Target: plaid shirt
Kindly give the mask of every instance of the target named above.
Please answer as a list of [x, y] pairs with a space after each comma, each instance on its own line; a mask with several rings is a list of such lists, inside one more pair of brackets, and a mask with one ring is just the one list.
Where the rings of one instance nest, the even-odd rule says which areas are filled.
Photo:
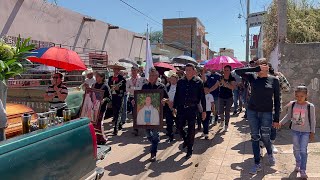
[[290, 90], [290, 86], [291, 88], [290, 84], [286, 78], [282, 73], [278, 72], [276, 73], [276, 77], [278, 77], [280, 86], [280, 89], [284, 92], [289, 92]]

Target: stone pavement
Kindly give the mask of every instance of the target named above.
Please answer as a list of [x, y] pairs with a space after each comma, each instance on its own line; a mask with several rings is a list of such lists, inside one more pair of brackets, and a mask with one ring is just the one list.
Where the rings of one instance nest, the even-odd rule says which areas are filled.
[[[212, 141], [211, 147], [203, 154], [201, 163], [193, 175], [192, 179], [211, 180], [224, 180], [235, 179], [239, 180], [241, 179], [245, 180], [252, 179], [266, 179], [264, 180], [273, 179], [273, 180], [280, 179], [299, 179], [299, 173], [292, 172], [295, 166], [294, 157], [292, 151], [292, 147], [290, 131], [289, 129], [281, 129], [278, 133], [276, 143], [279, 153], [275, 155], [276, 161], [276, 165], [272, 167], [268, 166], [266, 155], [265, 156], [262, 163], [263, 169], [258, 174], [253, 176], [248, 173], [253, 164], [253, 157], [250, 139], [250, 130], [247, 121], [240, 118], [242, 114], [240, 116], [231, 118], [228, 132], [223, 132], [221, 127], [216, 133]], [[319, 135], [317, 135], [314, 143], [309, 143], [308, 152], [309, 152], [307, 168], [308, 179], [320, 179], [320, 140]], [[320, 129], [317, 129], [317, 134], [319, 134]]]

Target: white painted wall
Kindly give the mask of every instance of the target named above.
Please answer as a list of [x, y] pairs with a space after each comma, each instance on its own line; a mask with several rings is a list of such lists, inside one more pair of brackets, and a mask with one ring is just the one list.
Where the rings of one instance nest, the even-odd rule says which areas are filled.
[[[141, 47], [142, 39], [134, 38], [135, 33], [121, 28], [120, 29], [108, 30], [108, 24], [104, 22], [97, 20], [94, 22], [83, 22], [82, 20], [85, 15], [80, 14], [67, 9], [46, 3], [42, 0], [0, 0], [0, 35], [18, 36], [20, 33], [22, 37], [30, 37], [35, 40], [45, 41], [72, 46], [83, 47], [107, 51], [109, 56], [109, 61], [117, 61], [118, 59], [128, 57], [132, 59], [140, 56], [144, 61], [145, 57], [145, 39]], [[110, 14], [112, 17], [114, 14]]]

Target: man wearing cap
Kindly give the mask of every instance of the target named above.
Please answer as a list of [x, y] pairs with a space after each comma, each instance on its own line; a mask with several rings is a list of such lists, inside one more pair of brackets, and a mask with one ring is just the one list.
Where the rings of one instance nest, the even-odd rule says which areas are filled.
[[[201, 101], [202, 108], [206, 110], [206, 103], [203, 83], [201, 79], [196, 77], [196, 72], [195, 67], [192, 63], [187, 64], [185, 69], [186, 73], [185, 77], [179, 80], [177, 84], [176, 93], [174, 99], [174, 107], [177, 111], [178, 124], [180, 133], [184, 141], [183, 148], [187, 147], [187, 153], [185, 159], [189, 159], [192, 155], [195, 133], [195, 122], [198, 111], [199, 113], [198, 105]], [[206, 112], [202, 112], [202, 120], [205, 120], [206, 116]], [[188, 132], [186, 133], [184, 129], [187, 122], [188, 126]]]
[[109, 68], [113, 69], [114, 75], [109, 77], [108, 84], [111, 89], [112, 97], [112, 106], [113, 114], [114, 128], [113, 135], [117, 135], [120, 121], [119, 120], [119, 114], [123, 98], [126, 91], [126, 81], [122, 75], [120, 75], [120, 70], [125, 70], [125, 68], [124, 67], [119, 65], [117, 63], [114, 65], [108, 65], [107, 68]]
[[[215, 85], [217, 81], [219, 81], [221, 78], [221, 74], [220, 74], [217, 72], [209, 72], [209, 74], [205, 68], [204, 68], [202, 72], [202, 78], [209, 88]], [[219, 94], [219, 88], [218, 88], [215, 90], [210, 92], [212, 95], [214, 99], [215, 107], [215, 113], [214, 124], [216, 124], [218, 120], [218, 111], [217, 111], [219, 106], [218, 102]], [[206, 73], [208, 74], [205, 74]]]
[[171, 70], [163, 73], [168, 77], [170, 83], [166, 88], [168, 95], [169, 99], [166, 104], [164, 108], [164, 110], [166, 121], [167, 129], [166, 127], [167, 133], [168, 138], [169, 136], [169, 142], [172, 142], [174, 137], [173, 128], [175, 116], [175, 112], [173, 108], [173, 103], [176, 91], [177, 83], [177, 82], [179, 79], [178, 75], [173, 71]]
[[93, 69], [91, 68], [89, 68], [81, 74], [84, 76], [86, 76], [86, 78], [84, 82], [80, 87], [81, 88], [84, 90], [87, 88], [91, 88], [94, 83], [95, 85], [96, 81], [96, 80], [94, 76]]
[[[137, 90], [141, 90], [144, 83], [144, 78], [140, 77], [138, 73], [139, 72], [139, 68], [135, 66], [134, 65], [131, 69], [131, 78], [129, 78], [126, 82], [126, 92], [128, 93], [129, 99], [129, 103], [128, 110], [129, 112], [133, 112], [133, 104], [131, 103], [134, 98], [134, 91]], [[134, 134], [137, 135], [138, 135], [138, 129], [134, 129]]]

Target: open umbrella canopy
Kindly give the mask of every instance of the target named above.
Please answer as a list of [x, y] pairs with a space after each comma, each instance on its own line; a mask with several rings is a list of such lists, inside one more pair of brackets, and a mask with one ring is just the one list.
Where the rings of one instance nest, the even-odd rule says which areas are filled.
[[80, 70], [85, 70], [87, 69], [85, 65], [77, 53], [71, 50], [63, 48], [57, 47], [49, 47], [47, 48], [42, 48], [32, 51], [32, 54], [27, 59], [31, 60], [29, 61], [40, 63], [48, 66], [52, 66], [57, 68], [64, 69], [67, 71]]
[[36, 67], [29, 70], [29, 71], [34, 72], [55, 72], [56, 68], [51, 66], [41, 65], [40, 65]]
[[195, 65], [196, 65], [198, 64], [196, 60], [193, 58], [189, 56], [183, 55], [176, 57], [172, 59], [172, 63], [177, 63], [186, 64], [191, 63]]
[[139, 65], [131, 59], [129, 58], [123, 58], [118, 60], [120, 61], [118, 62], [128, 63], [133, 65], [131, 66], [139, 67]]
[[204, 65], [208, 63], [209, 61], [210, 60], [207, 60], [203, 61], [198, 64], [203, 65]]
[[176, 72], [176, 68], [173, 66], [167, 63], [161, 62], [156, 62], [158, 63], [154, 63], [154, 67], [158, 68], [162, 68], [168, 70], [174, 70], [172, 71]]
[[219, 56], [212, 59], [208, 62], [205, 64], [205, 68], [209, 69], [218, 70], [222, 70], [226, 65], [230, 65], [233, 68], [239, 68], [244, 66], [243, 64], [236, 59], [228, 56]]

